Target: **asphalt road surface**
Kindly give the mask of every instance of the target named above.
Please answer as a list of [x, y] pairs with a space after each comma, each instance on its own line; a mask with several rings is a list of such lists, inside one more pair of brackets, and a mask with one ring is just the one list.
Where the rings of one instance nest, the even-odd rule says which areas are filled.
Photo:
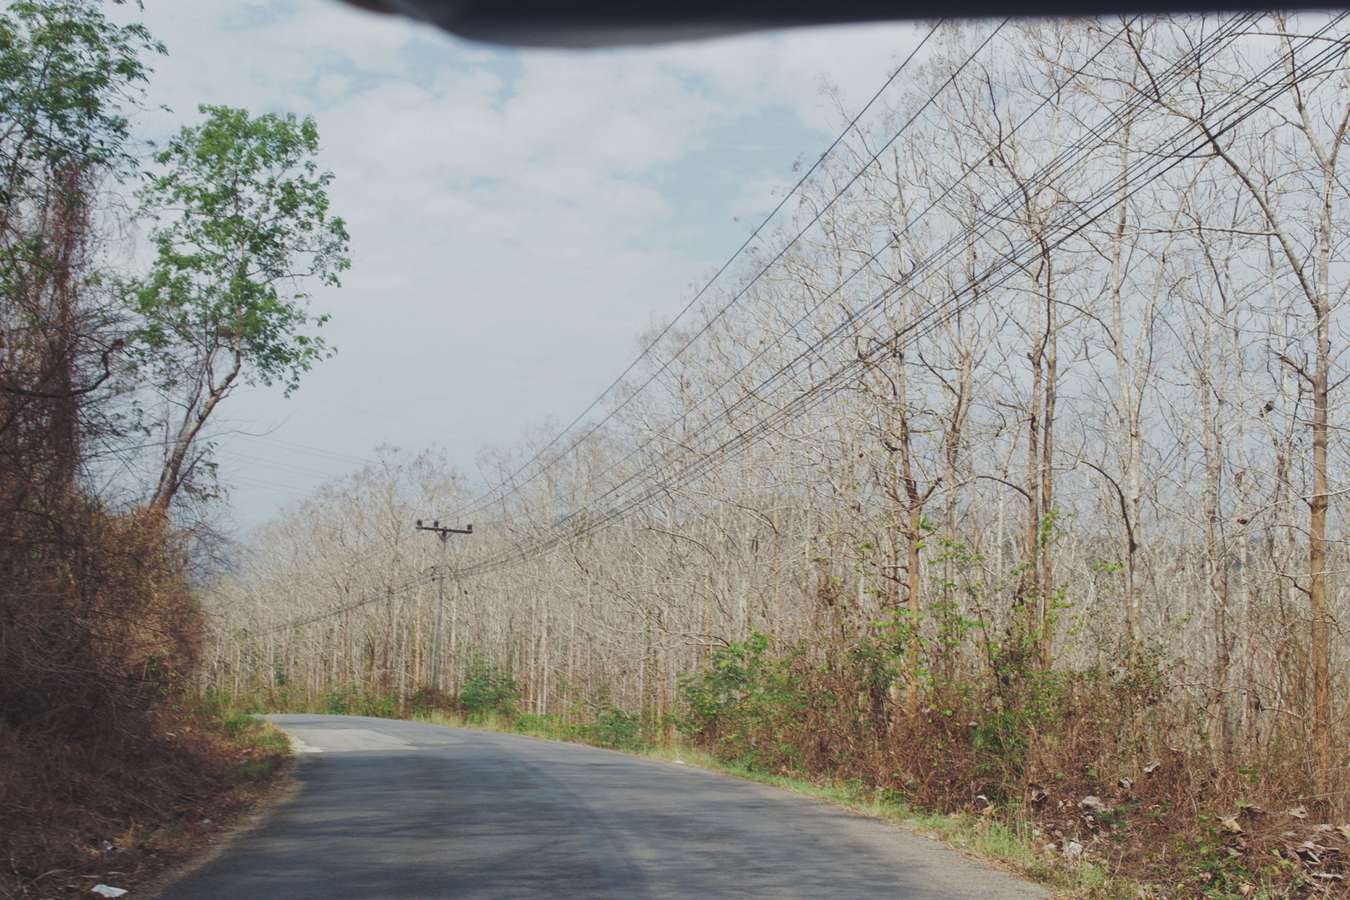
[[294, 739], [303, 754], [295, 772], [300, 789], [257, 829], [243, 834], [210, 862], [166, 888], [162, 898], [201, 900], [216, 898], [510, 898], [514, 897], [643, 898], [1045, 898], [1046, 892], [910, 832], [781, 790], [666, 762], [575, 745], [408, 722], [354, 717], [291, 715], [270, 717]]

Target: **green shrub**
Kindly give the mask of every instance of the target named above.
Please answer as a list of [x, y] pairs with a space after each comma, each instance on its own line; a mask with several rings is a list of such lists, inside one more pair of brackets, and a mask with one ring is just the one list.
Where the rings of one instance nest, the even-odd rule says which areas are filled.
[[322, 696], [320, 702], [320, 711], [333, 715], [354, 715], [396, 719], [399, 715], [398, 701], [395, 697], [366, 694], [358, 686], [346, 685], [328, 690]]
[[680, 694], [688, 713], [679, 724], [688, 735], [711, 745], [719, 755], [752, 768], [771, 768], [796, 763], [801, 742], [793, 738], [809, 701], [797, 665], [802, 655], [800, 646], [781, 657], [771, 654], [767, 636], [756, 632], [743, 642], [734, 642], [712, 652], [708, 670], [680, 679]]
[[515, 703], [518, 697], [518, 688], [512, 676], [480, 656], [475, 656], [471, 659], [458, 699], [459, 708], [470, 721], [480, 720], [490, 714], [495, 714], [510, 718], [515, 715]]
[[604, 708], [598, 714], [594, 722], [581, 727], [581, 738], [589, 743], [614, 749], [629, 750], [641, 749], [646, 743], [642, 733], [641, 720], [638, 716], [613, 708]]
[[453, 710], [455, 706], [455, 699], [445, 691], [439, 688], [428, 686], [424, 686], [416, 691], [407, 701], [406, 712], [414, 716], [426, 715], [435, 712], [447, 712]]

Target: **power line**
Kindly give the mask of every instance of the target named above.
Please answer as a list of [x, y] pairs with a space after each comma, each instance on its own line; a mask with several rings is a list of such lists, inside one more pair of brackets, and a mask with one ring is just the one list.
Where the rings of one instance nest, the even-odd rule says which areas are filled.
[[[553, 462], [542, 467], [508, 493], [518, 493], [551, 468], [562, 458], [606, 424], [663, 373], [677, 359], [711, 328], [727, 311], [744, 297], [749, 291], [786, 253], [833, 205], [913, 124], [960, 75], [993, 40], [1010, 21], [1005, 19], [992, 31], [979, 44], [947, 78], [935, 90], [931, 92], [919, 107], [870, 157], [867, 161], [831, 199], [796, 234], [784, 247], [691, 337], [665, 362], [617, 406], [560, 454]], [[816, 310], [834, 296], [892, 246], [894, 242], [888, 242], [876, 251], [816, 305]], [[941, 196], [930, 202], [925, 210], [913, 217], [899, 230], [900, 235], [905, 233], [938, 205], [963, 180], [965, 176], [957, 182], [953, 183]], [[1065, 81], [1065, 85], [1074, 79], [1108, 47], [1130, 28], [1136, 18], [1130, 20], [1108, 41], [1103, 44], [1091, 58], [1081, 65]], [[751, 364], [747, 363], [730, 378], [700, 399], [693, 410], [686, 410], [681, 417], [686, 417], [711, 398], [717, 396], [719, 391], [742, 373]], [[1003, 138], [1005, 142], [1050, 102], [1053, 95], [1047, 95], [1031, 112], [1027, 114], [1011, 132]], [[458, 513], [478, 509], [490, 500], [490, 496], [485, 496], [459, 508]], [[620, 466], [629, 459], [641, 452], [654, 440], [655, 436], [644, 441], [642, 445], [629, 452], [620, 462]], [[995, 146], [975, 166], [991, 157], [998, 150]], [[1016, 196], [1014, 191], [1005, 197], [1005, 204], [1010, 204]], [[1233, 17], [1245, 21], [1255, 19], [1254, 15]], [[788, 330], [793, 331], [805, 320], [805, 316]], [[768, 350], [765, 346], [755, 356], [752, 362]], [[840, 139], [854, 126], [851, 122], [849, 127], [841, 134]], [[780, 342], [785, 335], [780, 335], [776, 340]], [[535, 459], [545, 451], [541, 450]], [[632, 369], [631, 365], [624, 375]]]
[[339, 462], [352, 463], [367, 465], [377, 464], [379, 460], [374, 458], [344, 453], [339, 451], [298, 443], [284, 441], [267, 435], [257, 435], [245, 432], [234, 432], [232, 436], [248, 441], [265, 443], [291, 450], [299, 454], [320, 457], [327, 457]]
[[[997, 210], [1011, 207], [1022, 198], [1020, 192], [1014, 189], [1007, 192], [999, 202], [987, 210], [978, 221], [953, 237], [941, 248], [916, 265], [906, 276], [912, 280], [920, 268], [931, 268], [945, 261], [943, 253], [963, 251], [976, 236], [973, 231], [983, 222], [987, 231], [996, 221]], [[869, 255], [867, 259], [788, 327], [788, 333], [795, 333], [797, 329], [871, 265], [898, 240], [898, 233]], [[1098, 126], [1060, 153], [1056, 160], [1041, 169], [1032, 179], [1046, 180], [1058, 175], [1057, 169], [1065, 166], [1065, 162], [1092, 146], [1103, 126]], [[900, 234], [906, 233], [932, 211], [974, 171], [1000, 149], [1001, 145], [992, 148], [922, 210], [909, 218], [899, 230]], [[681, 418], [687, 418], [733, 383], [769, 350], [767, 343], [738, 369], [716, 387], [706, 392], [692, 408], [683, 412]], [[751, 391], [745, 392], [728, 408], [701, 428], [695, 438], [722, 418], [730, 419], [731, 413], [752, 397], [757, 396], [774, 378], [769, 378]], [[645, 439], [610, 468], [620, 469], [673, 427], [673, 423], [660, 432]], [[1130, 27], [1132, 19], [1067, 78], [1061, 88], [1075, 78]], [[1044, 97], [1003, 139], [1003, 144], [1008, 141], [1046, 106], [1057, 92]], [[1252, 20], [1255, 16], [1235, 16], [1224, 34], [1230, 37], [1244, 22]], [[641, 477], [642, 469], [598, 498], [602, 500], [629, 482]], [[1122, 113], [1118, 112], [1105, 118], [1108, 125], [1118, 120]], [[802, 356], [815, 351], [821, 344], [809, 346]], [[780, 345], [786, 334], [780, 334], [773, 343]], [[1179, 63], [1173, 70], [1179, 74], [1185, 68]], [[783, 375], [783, 369], [772, 377]], [[1143, 102], [1132, 97], [1130, 102]]]
[[[493, 500], [493, 495], [504, 490], [579, 424], [648, 356], [744, 252], [807, 181], [914, 59], [942, 25], [940, 21], [931, 26], [927, 33], [816, 160], [738, 247], [682, 308], [600, 394], [589, 403], [567, 426], [501, 482], [483, 495], [456, 509], [453, 514], [458, 517], [480, 509]], [[620, 402], [618, 406], [562, 452], [569, 453], [611, 419], [664, 371], [670, 363], [744, 295], [749, 289], [852, 185], [861, 171], [827, 203], [805, 227], [706, 324], [698, 333], [639, 388]], [[511, 493], [532, 482], [551, 466], [545, 466], [520, 485], [512, 488]], [[990, 34], [990, 39], [1006, 24], [1006, 20]]]
[[390, 586], [361, 599], [326, 611], [295, 619], [261, 631], [250, 633], [250, 637], [260, 638], [306, 626], [380, 602], [384, 602], [422, 586], [432, 583], [435, 579], [435, 575], [421, 575], [396, 587]]
[[[675, 476], [668, 477], [631, 500], [552, 538], [541, 540], [521, 551], [506, 551], [470, 567], [466, 574], [482, 574], [530, 553], [546, 550], [566, 539], [587, 533], [680, 483], [684, 483], [708, 468], [708, 463], [747, 443], [777, 420], [801, 414], [813, 398], [822, 398], [824, 390], [866, 363], [862, 358], [851, 362], [737, 436], [712, 449]], [[1145, 155], [1097, 196], [1105, 194], [1105, 199], [1080, 202], [1070, 213], [1081, 219], [1051, 245], [1058, 247], [1147, 184], [1202, 150], [1209, 140], [1204, 134], [1192, 140], [1190, 148], [1173, 146], [1195, 127], [1190, 123], [1153, 152]], [[1292, 86], [1294, 81], [1311, 76], [1346, 50], [1342, 41], [1304, 63], [1299, 77], [1266, 85], [1211, 131], [1216, 135], [1225, 134]], [[994, 287], [1000, 286], [1016, 274], [1016, 255], [1009, 253], [949, 300], [956, 305], [940, 318], [938, 307], [924, 315], [932, 319], [927, 328], [919, 332], [923, 317], [895, 335], [909, 333], [911, 340], [924, 335], [943, 320], [959, 310], [962, 293], [976, 287], [988, 289], [987, 279], [997, 270], [1005, 270]], [[899, 286], [888, 288], [865, 309], [853, 314], [811, 348], [817, 347], [834, 337], [861, 314], [877, 309]], [[1120, 189], [1137, 175], [1132, 169], [1152, 162], [1156, 168], [1126, 193]], [[1317, 34], [1304, 40], [1307, 45], [1344, 19], [1344, 13], [1326, 24]], [[1247, 80], [1245, 87], [1279, 69], [1283, 62], [1275, 61], [1262, 73]], [[1219, 108], [1237, 103], [1235, 92]], [[792, 367], [804, 355], [805, 351], [779, 371]], [[1027, 241], [1023, 246], [1035, 250], [1034, 242]], [[1101, 207], [1094, 212], [1090, 206], [1094, 201]], [[1203, 61], [1197, 54], [1197, 65]]]
[[[888, 344], [883, 343], [836, 369], [738, 433], [701, 453], [671, 474], [626, 499], [617, 499], [614, 505], [567, 528], [520, 543], [460, 570], [461, 576], [484, 574], [589, 533], [641, 506], [655, 496], [687, 483], [754, 442], [765, 431], [805, 414], [847, 380]], [[1063, 231], [1048, 244], [1048, 249], [1058, 248], [1147, 185], [1202, 151], [1210, 139], [1204, 133], [1187, 141], [1186, 135], [1196, 129], [1190, 122], [1149, 151], [1141, 154], [1108, 184], [1074, 205], [1048, 229]], [[978, 299], [981, 294], [1003, 286], [1022, 269], [1021, 255], [1041, 249], [1029, 238], [1005, 253], [962, 287], [894, 333], [891, 340], [917, 341]], [[1249, 97], [1236, 90], [1210, 111], [1212, 135], [1223, 136], [1292, 87], [1295, 82], [1314, 76], [1346, 51], [1344, 41], [1337, 41], [1307, 60], [1302, 61], [1291, 77], [1262, 85]], [[837, 339], [850, 326], [882, 308], [886, 301], [907, 286], [908, 280], [887, 287], [862, 308], [851, 311], [841, 322], [762, 382], [761, 388], [792, 369], [806, 355]], [[375, 598], [282, 626], [295, 628], [384, 598]], [[1347, 18], [1344, 12], [1301, 41], [1306, 47]], [[591, 502], [583, 513], [628, 484], [656, 465], [647, 466]], [[1241, 85], [1244, 90], [1282, 68], [1283, 60], [1277, 60]], [[1219, 45], [1213, 42], [1187, 57], [1198, 67]], [[725, 414], [707, 422], [694, 439], [701, 444], [702, 435]], [[1230, 28], [1217, 32], [1225, 41], [1235, 32]], [[980, 218], [991, 222], [997, 203]], [[1181, 75], [1182, 59], [1173, 69]], [[1119, 113], [1107, 118], [1119, 121]], [[759, 389], [745, 396], [758, 396]]]

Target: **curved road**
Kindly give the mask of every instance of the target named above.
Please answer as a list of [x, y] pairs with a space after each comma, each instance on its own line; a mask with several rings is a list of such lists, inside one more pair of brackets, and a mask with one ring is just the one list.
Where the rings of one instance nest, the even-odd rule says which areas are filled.
[[296, 769], [300, 790], [259, 828], [241, 836], [209, 863], [169, 886], [161, 897], [200, 900], [219, 898], [505, 898], [509, 897], [720, 898], [1045, 898], [1045, 891], [969, 860], [950, 849], [892, 826], [781, 790], [692, 768], [582, 746], [400, 721], [352, 717], [292, 715], [270, 717], [307, 752]]

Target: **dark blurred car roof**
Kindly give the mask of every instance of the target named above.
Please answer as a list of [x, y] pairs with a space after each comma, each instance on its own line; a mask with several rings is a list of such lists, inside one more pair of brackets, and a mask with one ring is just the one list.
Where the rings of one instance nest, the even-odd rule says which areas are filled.
[[[619, 0], [582, 0], [568, 3], [545, 0], [346, 0], [354, 5], [382, 12], [403, 14], [438, 26], [462, 37], [504, 44], [563, 47], [595, 47], [650, 43], [725, 35], [762, 29], [812, 25], [970, 17], [1041, 16], [1098, 16], [1110, 14], [1260, 10], [1269, 6], [1243, 2], [1204, 0], [1079, 0], [1013, 0], [999, 4], [990, 0], [947, 0], [939, 5], [871, 0], [828, 0], [807, 3], [799, 0], [738, 0], [731, 2], [660, 0], [656, 2], [623, 2]], [[1328, 8], [1328, 3], [1282, 2], [1281, 8]]]

